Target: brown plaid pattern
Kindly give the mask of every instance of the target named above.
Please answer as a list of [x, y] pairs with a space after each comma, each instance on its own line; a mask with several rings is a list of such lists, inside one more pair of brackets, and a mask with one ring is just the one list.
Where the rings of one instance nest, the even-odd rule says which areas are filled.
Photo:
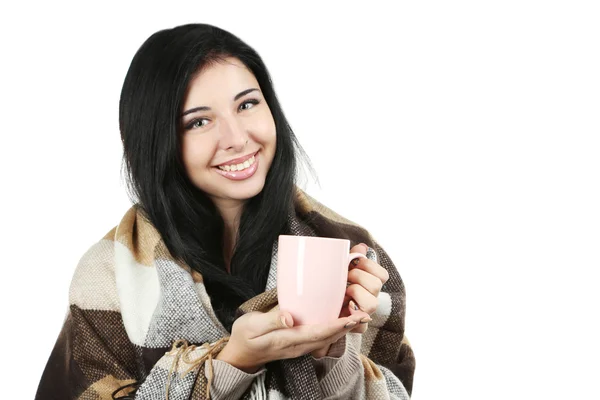
[[[165, 399], [168, 382], [170, 400], [206, 398], [208, 386], [207, 371], [209, 361], [193, 366], [192, 372], [184, 373], [191, 365], [185, 362], [208, 356], [211, 346], [228, 334], [214, 314], [200, 274], [171, 257], [159, 234], [133, 205], [117, 225], [83, 255], [74, 274], [69, 293], [69, 307], [63, 327], [50, 356], [38, 388], [36, 400], [62, 399], [99, 400], [118, 398]], [[290, 225], [295, 235], [334, 237], [349, 239], [352, 246], [362, 242], [370, 247], [367, 256], [389, 270], [390, 279], [383, 287], [378, 310], [364, 335], [348, 333], [346, 351], [352, 353], [336, 373], [319, 379], [309, 355], [297, 358], [269, 363], [264, 377], [254, 382], [243, 395], [243, 399], [262, 398], [320, 399], [337, 394], [347, 371], [361, 369], [361, 383], [350, 397], [360, 399], [407, 398], [411, 392], [415, 361], [411, 347], [404, 334], [406, 300], [404, 284], [396, 268], [386, 253], [366, 230], [332, 211], [298, 188], [295, 209], [290, 214]], [[266, 291], [240, 306], [238, 315], [253, 311], [267, 311], [278, 305], [275, 284], [276, 271], [276, 242]], [[196, 346], [186, 357], [177, 357], [171, 346], [181, 338]]]

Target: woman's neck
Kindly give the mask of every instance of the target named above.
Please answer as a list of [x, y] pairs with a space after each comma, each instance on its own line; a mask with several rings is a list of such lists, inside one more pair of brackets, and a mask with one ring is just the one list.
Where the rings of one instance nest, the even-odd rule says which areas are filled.
[[225, 265], [227, 272], [230, 273], [230, 266], [231, 260], [237, 239], [240, 218], [243, 206], [243, 202], [217, 202], [216, 204], [224, 221], [223, 244], [224, 244], [223, 253]]

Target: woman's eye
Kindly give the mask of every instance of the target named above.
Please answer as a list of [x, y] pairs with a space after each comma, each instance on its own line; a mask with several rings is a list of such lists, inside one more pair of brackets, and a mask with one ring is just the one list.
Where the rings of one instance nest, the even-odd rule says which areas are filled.
[[[187, 130], [199, 128], [206, 126], [209, 120], [205, 118], [199, 118], [191, 121], [186, 127]], [[249, 109], [256, 105], [260, 103], [260, 101], [255, 99], [251, 99], [242, 103], [239, 108], [240, 110]], [[247, 105], [249, 104], [252, 106], [248, 107], [243, 107]], [[207, 121], [207, 123], [205, 124], [201, 122], [203, 121]]]
[[[248, 104], [252, 104], [253, 106], [259, 103], [259, 101], [255, 99], [253, 99], [243, 102], [240, 106], [240, 110], [244, 105]], [[248, 109], [253, 107], [248, 107], [244, 109]]]
[[[204, 118], [200, 118], [192, 121], [186, 128], [187, 129], [192, 129], [205, 126], [207, 124], [201, 124], [202, 121], [208, 121], [208, 120]], [[200, 125], [197, 124], [200, 123]]]

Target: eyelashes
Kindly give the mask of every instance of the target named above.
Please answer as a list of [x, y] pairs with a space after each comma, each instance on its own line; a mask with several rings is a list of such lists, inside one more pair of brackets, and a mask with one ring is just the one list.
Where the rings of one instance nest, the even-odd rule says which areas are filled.
[[[205, 118], [197, 118], [192, 120], [185, 126], [186, 131], [187, 130], [198, 128], [200, 128], [206, 125], [207, 124], [201, 125], [202, 121], [207, 120], [209, 119]], [[254, 106], [260, 103], [260, 101], [256, 99], [250, 99], [241, 103], [239, 107], [238, 106], [238, 110], [242, 109], [243, 106], [247, 104], [251, 104]], [[247, 109], [254, 108], [252, 107], [248, 107], [250, 108], [245, 108]], [[201, 124], [199, 125], [195, 125], [199, 123]]]

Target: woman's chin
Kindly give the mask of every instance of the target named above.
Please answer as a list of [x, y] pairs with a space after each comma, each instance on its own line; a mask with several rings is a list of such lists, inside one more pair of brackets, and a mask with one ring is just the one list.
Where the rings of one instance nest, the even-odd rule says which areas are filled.
[[222, 192], [222, 197], [225, 197], [236, 200], [244, 201], [254, 197], [262, 191], [264, 187], [264, 180], [257, 182], [251, 182], [249, 181], [242, 184], [238, 183], [235, 188], [228, 188]]

